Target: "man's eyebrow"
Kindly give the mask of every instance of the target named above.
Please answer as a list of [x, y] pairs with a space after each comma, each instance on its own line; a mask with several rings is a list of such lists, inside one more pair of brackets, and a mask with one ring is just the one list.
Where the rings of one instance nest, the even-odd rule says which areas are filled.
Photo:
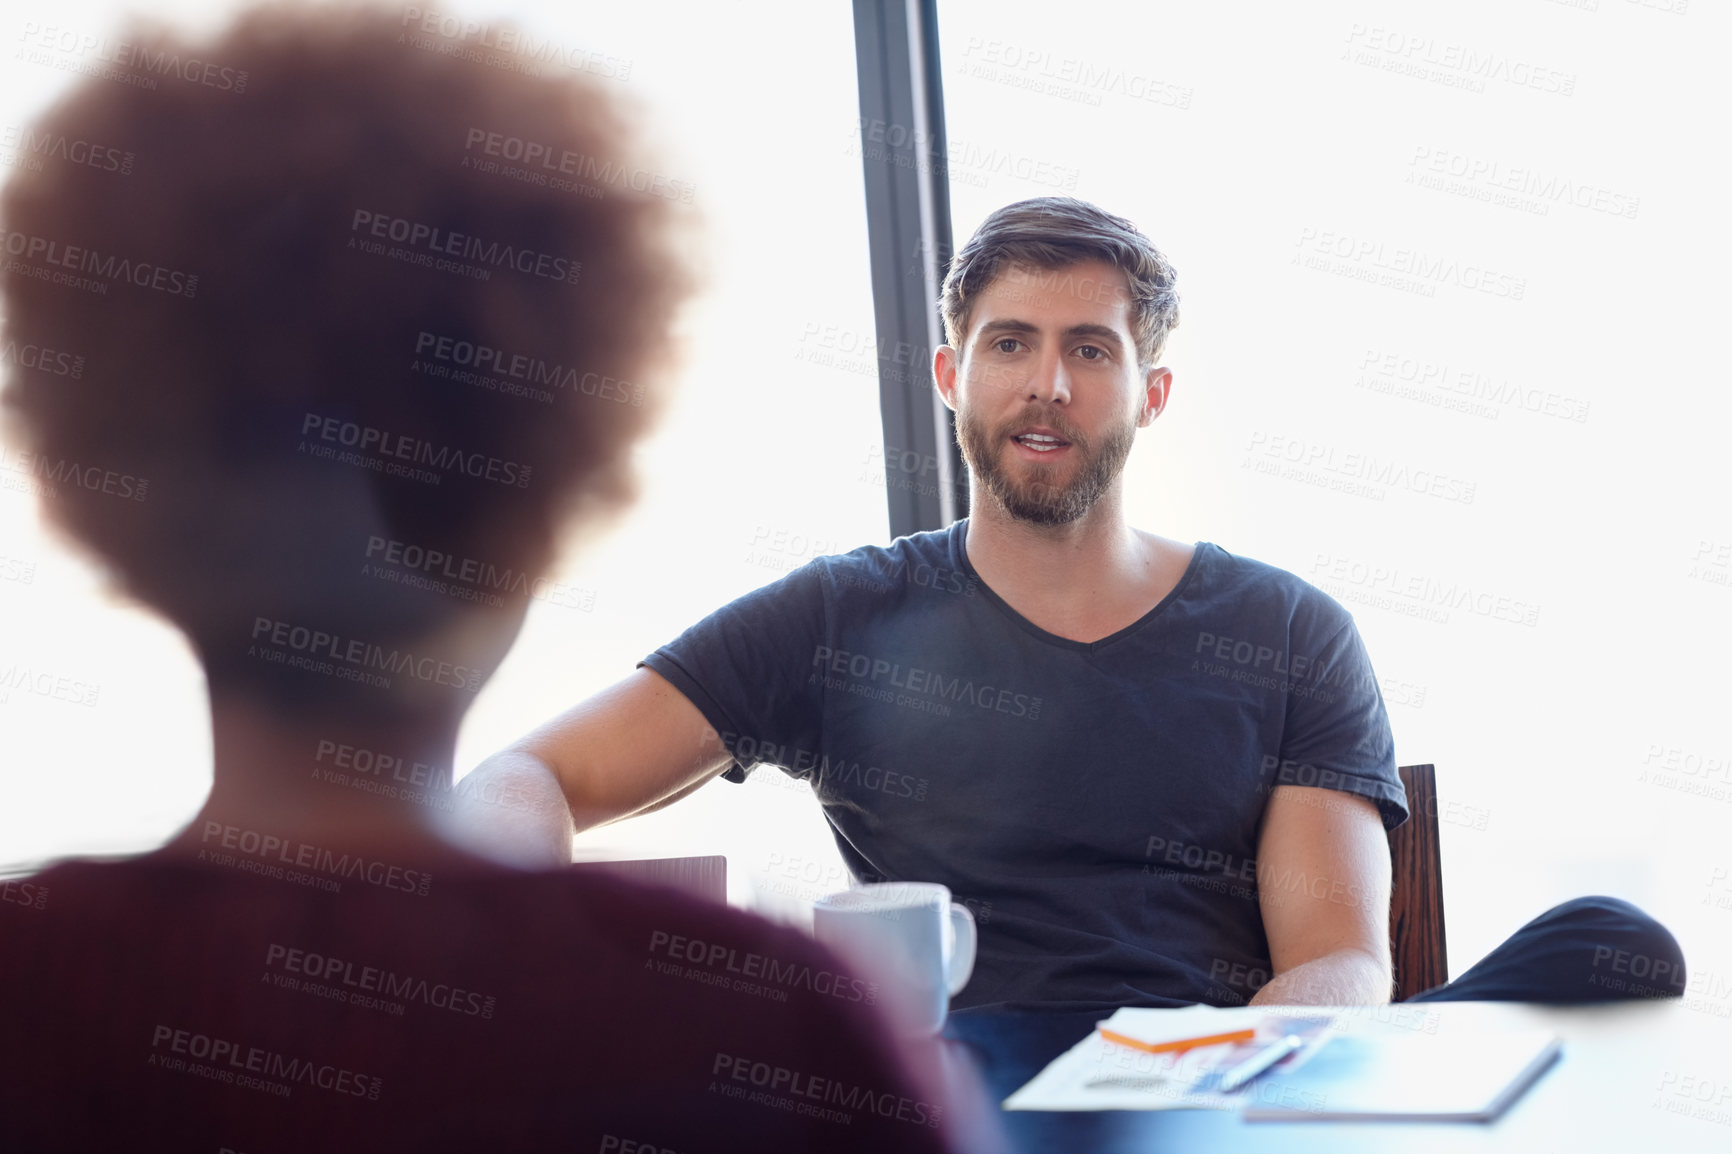
[[[1062, 335], [1066, 338], [1091, 337], [1104, 344], [1109, 344], [1116, 350], [1124, 345], [1122, 339], [1116, 330], [1108, 326], [1090, 323], [1085, 323], [1066, 328]], [[977, 339], [984, 339], [1001, 334], [1026, 334], [1038, 332], [1038, 327], [1030, 322], [1006, 318], [984, 323], [977, 332]]]
[[1036, 326], [1029, 322], [1012, 319], [1001, 319], [988, 322], [982, 325], [977, 335], [981, 337], [985, 337], [993, 334], [1003, 333], [1020, 334], [1037, 332]]
[[1064, 331], [1064, 335], [1071, 338], [1085, 336], [1093, 337], [1104, 343], [1111, 344], [1115, 349], [1121, 347], [1123, 342], [1117, 330], [1107, 326], [1089, 323], [1069, 327]]

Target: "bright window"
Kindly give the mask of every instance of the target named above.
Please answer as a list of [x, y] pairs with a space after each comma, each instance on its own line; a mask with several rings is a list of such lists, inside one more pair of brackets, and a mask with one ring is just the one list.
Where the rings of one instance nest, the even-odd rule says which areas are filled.
[[1451, 972], [1458, 973], [1529, 918], [1565, 898], [1603, 891], [1638, 902], [1676, 932], [1696, 971], [1724, 972], [1732, 923], [1732, 768], [1725, 671], [1732, 644], [1732, 520], [1725, 511], [1727, 391], [1708, 382], [1721, 363], [1728, 233], [1703, 143], [1726, 94], [1707, 12], [1618, 2], [1436, 5], [1152, 3], [1056, 8], [1017, 0], [949, 0], [939, 9], [957, 243], [995, 206], [1026, 197], [1070, 192], [1135, 220], [1177, 265], [1184, 314], [1166, 359], [1177, 375], [1172, 402], [1130, 458], [1129, 511], [1139, 526], [1276, 563], [1322, 586], [1353, 610], [1381, 678], [1402, 761], [1437, 764]]

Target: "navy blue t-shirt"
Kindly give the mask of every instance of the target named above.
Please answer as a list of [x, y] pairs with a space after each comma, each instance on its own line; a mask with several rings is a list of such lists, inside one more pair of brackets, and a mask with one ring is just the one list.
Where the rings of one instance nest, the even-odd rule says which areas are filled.
[[[765, 762], [813, 785], [848, 866], [859, 881], [940, 881], [974, 912], [981, 936], [977, 969], [953, 1007], [1242, 1004], [1272, 972], [1259, 906], [1256, 846], [1269, 793], [1279, 784], [1325, 787], [1371, 798], [1391, 828], [1408, 816], [1383, 701], [1351, 616], [1334, 600], [1288, 572], [1200, 543], [1177, 588], [1135, 624], [1090, 644], [1058, 637], [1024, 619], [982, 582], [965, 556], [966, 523], [815, 561], [719, 610], [644, 661], [698, 706], [735, 758], [730, 780]], [[1264, 883], [1299, 889], [1322, 879], [1264, 877]]]

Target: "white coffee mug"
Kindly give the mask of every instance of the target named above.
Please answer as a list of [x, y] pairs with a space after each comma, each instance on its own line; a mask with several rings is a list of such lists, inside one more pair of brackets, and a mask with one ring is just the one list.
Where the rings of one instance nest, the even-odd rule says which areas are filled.
[[879, 985], [881, 999], [896, 1022], [911, 1033], [931, 1034], [943, 1027], [950, 997], [964, 988], [972, 973], [977, 949], [976, 923], [968, 909], [951, 901], [951, 893], [943, 884], [923, 882], [873, 883], [824, 897], [814, 904], [814, 934]]

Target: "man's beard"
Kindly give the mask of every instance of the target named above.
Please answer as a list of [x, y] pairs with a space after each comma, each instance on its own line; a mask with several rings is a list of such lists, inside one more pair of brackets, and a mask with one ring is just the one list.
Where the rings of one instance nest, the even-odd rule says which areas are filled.
[[[1080, 519], [1097, 503], [1120, 473], [1134, 442], [1137, 425], [1133, 418], [1111, 429], [1097, 448], [1056, 411], [1027, 410], [990, 433], [970, 407], [965, 406], [958, 412], [957, 433], [962, 454], [972, 473], [974, 483], [989, 493], [1012, 518], [1040, 525], [1066, 525]], [[1068, 485], [1055, 483], [1060, 466], [1028, 462], [1004, 468], [999, 461], [1012, 431], [1040, 424], [1054, 430], [1081, 458]]]

